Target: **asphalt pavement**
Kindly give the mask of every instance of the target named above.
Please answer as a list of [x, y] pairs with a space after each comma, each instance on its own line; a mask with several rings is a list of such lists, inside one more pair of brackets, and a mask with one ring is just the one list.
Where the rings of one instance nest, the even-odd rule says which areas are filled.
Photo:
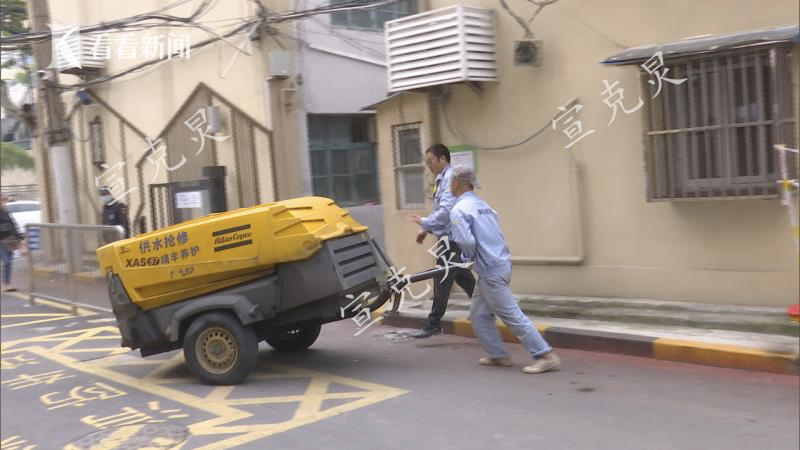
[[317, 343], [309, 351], [293, 354], [277, 353], [262, 343], [259, 368], [244, 384], [230, 388], [200, 385], [187, 370], [180, 351], [145, 358], [120, 347], [114, 317], [99, 312], [76, 317], [52, 304], [29, 305], [22, 295], [1, 295], [2, 329], [2, 449], [144, 448], [201, 449], [489, 449], [797, 449], [800, 445], [800, 379], [796, 376], [716, 368], [618, 355], [557, 349], [564, 361], [560, 370], [539, 375], [525, 375], [519, 370], [530, 360], [519, 345], [509, 344], [515, 365], [509, 368], [479, 366], [476, 361], [483, 354], [475, 339], [446, 335], [418, 341], [405, 336], [402, 329], [376, 325], [356, 337], [357, 325], [349, 320], [326, 325]]

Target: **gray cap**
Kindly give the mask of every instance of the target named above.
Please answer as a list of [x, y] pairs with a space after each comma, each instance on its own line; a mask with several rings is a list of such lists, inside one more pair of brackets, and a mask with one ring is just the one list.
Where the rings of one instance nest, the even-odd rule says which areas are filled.
[[452, 178], [456, 179], [460, 181], [465, 181], [470, 183], [473, 187], [477, 188], [481, 188], [481, 187], [477, 180], [473, 167], [463, 164], [459, 164], [453, 167]]

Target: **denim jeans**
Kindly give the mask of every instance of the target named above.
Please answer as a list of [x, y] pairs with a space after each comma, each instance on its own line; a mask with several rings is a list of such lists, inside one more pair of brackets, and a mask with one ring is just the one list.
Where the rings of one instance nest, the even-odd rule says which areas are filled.
[[0, 244], [0, 265], [2, 265], [2, 282], [6, 284], [10, 283], [12, 267], [13, 261], [12, 262], [13, 255], [13, 251], [9, 251], [4, 245]]
[[510, 287], [511, 273], [509, 270], [505, 275], [490, 277], [478, 277], [476, 293], [472, 296], [471, 315], [471, 321], [473, 329], [483, 348], [491, 357], [498, 358], [509, 356], [495, 322], [495, 316], [502, 320], [514, 335], [518, 337], [523, 347], [536, 358], [553, 350], [530, 320], [522, 311], [519, 306], [516, 298], [512, 293]]
[[[462, 263], [460, 247], [454, 242], [450, 240], [450, 254], [455, 256], [449, 261], [450, 266], [446, 279], [443, 275], [434, 278], [433, 297], [433, 304], [424, 328], [428, 330], [435, 330], [439, 328], [441, 320], [446, 310], [451, 290], [454, 282], [460, 286], [469, 296], [473, 295], [476, 282], [470, 270], [451, 266], [454, 263]], [[447, 261], [441, 257], [437, 259], [436, 264], [442, 266], [449, 263]]]

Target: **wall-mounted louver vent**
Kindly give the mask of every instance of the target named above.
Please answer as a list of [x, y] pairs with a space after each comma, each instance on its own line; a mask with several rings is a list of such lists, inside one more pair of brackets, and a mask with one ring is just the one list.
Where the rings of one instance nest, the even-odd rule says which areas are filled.
[[458, 5], [451, 7], [435, 10], [390, 21], [386, 23], [389, 90], [394, 92], [463, 81], [496, 81], [498, 77], [495, 44], [495, 20], [493, 10]]
[[55, 60], [53, 66], [61, 72], [79, 75], [93, 71], [98, 71], [106, 67], [106, 60], [110, 58], [109, 36], [95, 33], [79, 34], [76, 27], [66, 30], [53, 31], [53, 43]]

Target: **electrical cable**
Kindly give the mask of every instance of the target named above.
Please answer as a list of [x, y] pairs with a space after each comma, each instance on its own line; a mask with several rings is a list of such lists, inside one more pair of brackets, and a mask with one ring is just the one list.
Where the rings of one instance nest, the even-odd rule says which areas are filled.
[[[336, 37], [343, 42], [358, 50], [360, 50], [382, 59], [386, 59], [386, 54], [370, 47], [364, 44], [358, 43], [356, 39], [352, 38], [337, 31], [334, 27], [323, 22], [315, 18], [310, 19], [314, 21], [329, 30], [328, 34]], [[305, 30], [304, 32], [322, 34], [327, 34], [325, 33], [317, 32]], [[376, 44], [380, 44], [383, 42], [370, 41], [362, 40], [365, 42], [371, 42]]]
[[[179, 0], [164, 8], [154, 11], [108, 22], [102, 22], [99, 24], [83, 27], [79, 27], [78, 32], [81, 34], [91, 33], [111, 29], [122, 29], [140, 26], [138, 23], [154, 19], [166, 22], [191, 23], [198, 17], [206, 13], [210, 4], [210, 0], [203, 0], [199, 6], [187, 17], [182, 17], [165, 14], [161, 14], [161, 12], [175, 7], [190, 0]], [[52, 31], [34, 32], [22, 33], [1, 39], [0, 40], [1, 45], [34, 43], [48, 40], [53, 35]]]
[[[251, 30], [252, 26], [258, 24], [262, 26], [272, 23], [279, 23], [313, 16], [319, 14], [356, 9], [372, 8], [397, 1], [397, 0], [353, 0], [332, 5], [327, 5], [301, 11], [295, 11], [279, 14], [271, 14], [258, 2], [260, 18], [247, 21], [232, 31], [221, 35], [217, 34], [213, 37], [196, 44], [193, 48], [198, 49], [220, 40], [225, 40], [231, 45], [226, 39], [247, 30]], [[197, 26], [194, 20], [206, 13], [211, 4], [211, 0], [204, 0], [189, 17], [181, 17], [159, 13], [166, 9], [81, 28], [80, 33], [86, 33], [110, 29], [180, 25]], [[58, 85], [57, 88], [63, 90], [75, 90], [113, 80], [155, 64], [169, 61], [160, 58], [146, 61], [119, 72], [74, 85]], [[50, 38], [51, 32], [24, 33], [2, 40], [2, 44], [13, 43], [32, 43]], [[152, 18], [167, 22], [162, 24], [139, 23]], [[172, 8], [186, 2], [188, 0], [178, 0], [165, 8]]]
[[[452, 125], [447, 111], [446, 100], [447, 93], [446, 95], [431, 96], [438, 101], [441, 107], [445, 124], [448, 130], [452, 135], [461, 140], [467, 145], [484, 150], [491, 151], [497, 151], [508, 150], [520, 146], [529, 142], [538, 136], [551, 126], [552, 121], [556, 119], [562, 112], [557, 112], [547, 123], [532, 134], [518, 142], [512, 144], [496, 146], [487, 146], [471, 143], [465, 138], [455, 131]], [[567, 103], [571, 103], [578, 100], [574, 99]]]
[[[166, 14], [161, 14], [164, 10], [173, 8], [189, 0], [180, 0], [159, 10], [115, 20], [78, 28], [78, 33], [85, 34], [114, 29], [123, 29], [141, 26], [140, 22], [151, 20], [159, 20], [163, 22], [162, 27], [172, 23], [186, 23], [199, 24], [194, 20], [203, 16], [210, 10], [211, 0], [204, 0], [189, 16], [183, 17]], [[320, 14], [357, 9], [366, 9], [380, 6], [398, 1], [399, 0], [352, 0], [344, 2], [322, 6], [306, 10], [285, 12], [269, 16], [266, 9], [258, 2], [260, 13], [266, 22], [272, 22], [277, 23], [309, 17]], [[22, 33], [0, 39], [0, 46], [19, 45], [41, 42], [50, 39], [53, 31], [34, 32]]]
[[[331, 5], [314, 8], [307, 10], [280, 15], [271, 15], [264, 18], [259, 18], [246, 22], [230, 32], [221, 35], [222, 38], [228, 38], [247, 30], [249, 31], [253, 25], [257, 24], [264, 25], [270, 23], [278, 23], [286, 21], [289, 16], [294, 17], [293, 21], [303, 17], [312, 17], [313, 15], [325, 13], [330, 11], [356, 9], [379, 6], [384, 4], [391, 3], [398, 0], [383, 0], [379, 1], [369, 0], [351, 0], [353, 1], [337, 4], [335, 7]], [[117, 73], [94, 79], [86, 82], [73, 85], [59, 85], [58, 88], [64, 90], [71, 90], [80, 89], [115, 79], [120, 77], [137, 71], [149, 66], [170, 60], [156, 59], [143, 62]], [[220, 40], [217, 36], [201, 42], [193, 46], [193, 49], [198, 49]]]
[[[140, 70], [146, 67], [164, 62], [171, 61], [171, 58], [166, 59], [161, 58], [145, 61], [119, 72], [90, 80], [85, 82], [72, 85], [58, 85], [57, 87], [62, 90], [72, 90], [81, 89], [98, 84], [109, 81]], [[226, 37], [231, 37], [244, 31], [250, 29], [253, 25], [258, 23], [260, 19], [248, 22], [221, 36]], [[192, 47], [192, 49], [199, 49], [220, 40], [221, 39], [215, 37], [200, 42]], [[178, 50], [171, 55], [179, 55]]]

